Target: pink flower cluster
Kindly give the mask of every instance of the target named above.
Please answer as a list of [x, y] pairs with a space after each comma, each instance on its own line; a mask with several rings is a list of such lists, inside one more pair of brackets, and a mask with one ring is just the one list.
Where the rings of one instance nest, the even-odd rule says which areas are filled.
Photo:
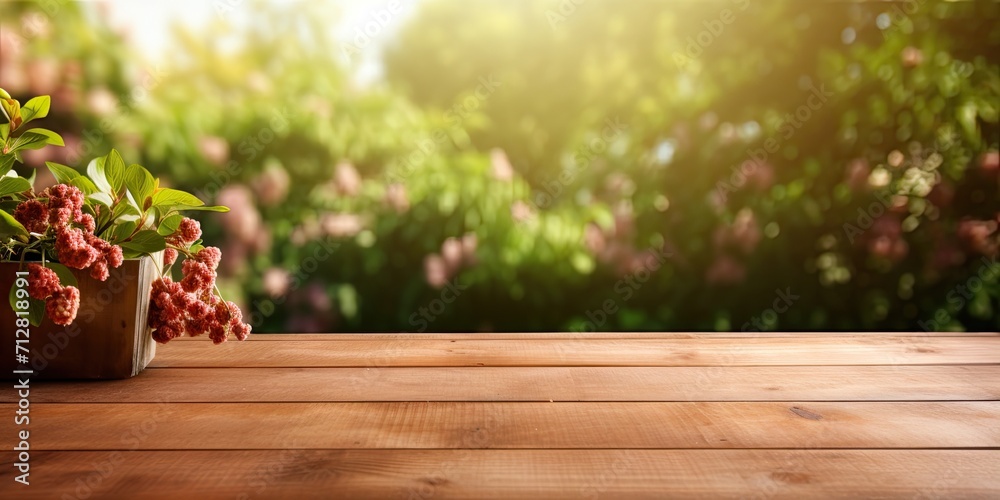
[[64, 326], [71, 324], [77, 315], [80, 303], [80, 292], [76, 287], [70, 286], [62, 287], [57, 275], [53, 270], [38, 264], [33, 263], [28, 265], [28, 290], [29, 296], [37, 300], [44, 300], [46, 304], [46, 312], [48, 316], [54, 323]]
[[95, 279], [105, 281], [109, 275], [109, 267], [116, 268], [122, 264], [123, 258], [122, 249], [103, 240], [94, 234], [96, 224], [93, 216], [82, 211], [85, 196], [78, 188], [64, 184], [58, 184], [43, 191], [37, 198], [24, 201], [15, 208], [14, 216], [28, 231], [36, 233], [45, 233], [51, 229], [56, 233], [55, 248], [59, 262], [71, 268], [80, 269], [91, 269], [90, 275]]
[[[199, 221], [188, 218], [183, 218], [176, 231], [166, 238], [167, 244], [179, 247], [188, 247], [200, 238], [202, 234]], [[178, 256], [178, 251], [174, 248], [167, 248], [164, 253], [164, 266], [172, 265], [176, 260]]]
[[[185, 260], [182, 267], [183, 279], [179, 282], [174, 282], [168, 277], [156, 280], [153, 284], [148, 325], [155, 330], [152, 337], [158, 342], [165, 343], [184, 334], [195, 336], [207, 333], [215, 344], [225, 342], [231, 332], [239, 340], [245, 340], [251, 331], [250, 325], [243, 322], [242, 313], [236, 304], [224, 301], [213, 293], [221, 252], [217, 247], [206, 247]], [[197, 239], [188, 223], [187, 230], [179, 232], [183, 241], [193, 241]]]

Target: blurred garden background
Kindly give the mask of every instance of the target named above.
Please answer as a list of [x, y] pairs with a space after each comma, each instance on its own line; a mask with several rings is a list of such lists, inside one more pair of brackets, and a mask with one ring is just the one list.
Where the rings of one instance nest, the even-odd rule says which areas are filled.
[[130, 161], [232, 212], [201, 217], [209, 241], [223, 242], [223, 293], [240, 303], [256, 332], [770, 330], [992, 330], [1000, 329], [1000, 124], [1000, 2], [917, 0], [886, 2], [595, 0], [436, 0], [267, 2], [246, 0], [90, 2], [0, 2], [0, 86], [23, 102], [36, 95], [52, 94], [54, 112], [40, 125], [63, 134], [67, 146], [25, 153], [26, 169], [37, 169], [39, 188], [53, 182], [43, 164], [48, 160], [78, 167], [116, 147]]

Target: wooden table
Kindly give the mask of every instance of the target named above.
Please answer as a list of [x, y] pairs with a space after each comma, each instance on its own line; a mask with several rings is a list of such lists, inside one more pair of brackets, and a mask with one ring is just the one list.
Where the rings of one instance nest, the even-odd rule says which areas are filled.
[[5, 466], [0, 471], [0, 498], [268, 498], [343, 497], [440, 498], [815, 497], [1000, 498], [1000, 340], [997, 334], [639, 334], [255, 335], [252, 341], [215, 346], [194, 338], [161, 346], [151, 367], [134, 379], [109, 382], [34, 383], [31, 392], [31, 486], [14, 483], [12, 441], [16, 395], [9, 386], [0, 397]]

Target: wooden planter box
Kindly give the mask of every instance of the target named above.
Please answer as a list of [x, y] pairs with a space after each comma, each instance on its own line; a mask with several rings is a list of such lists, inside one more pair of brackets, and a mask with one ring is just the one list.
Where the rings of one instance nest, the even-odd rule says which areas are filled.
[[[110, 277], [104, 283], [91, 278], [88, 270], [73, 270], [81, 293], [81, 303], [76, 320], [69, 326], [64, 327], [54, 324], [47, 316], [39, 327], [30, 327], [29, 346], [30, 367], [35, 372], [27, 376], [36, 379], [122, 379], [134, 376], [144, 369], [154, 356], [155, 346], [147, 321], [151, 283], [157, 276], [156, 265], [151, 257], [125, 260], [118, 269], [110, 269]], [[0, 311], [0, 377], [13, 378], [12, 370], [18, 369], [15, 356], [16, 315], [9, 305], [7, 297], [16, 277], [18, 262], [0, 262], [0, 288], [3, 298]]]

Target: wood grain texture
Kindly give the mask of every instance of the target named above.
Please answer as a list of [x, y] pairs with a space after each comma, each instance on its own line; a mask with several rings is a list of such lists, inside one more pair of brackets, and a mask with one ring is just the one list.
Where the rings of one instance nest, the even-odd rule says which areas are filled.
[[[131, 404], [37, 404], [32, 406], [32, 450], [195, 449], [331, 449], [374, 448], [441, 449], [456, 448], [637, 448], [658, 449], [695, 448], [1000, 448], [1000, 402], [909, 402], [887, 403], [831, 402], [707, 403], [456, 403], [446, 402], [348, 403], [163, 403]], [[14, 404], [2, 404], [0, 410], [13, 414]]]
[[[155, 366], [131, 380], [92, 382], [34, 382], [31, 387], [31, 487], [13, 483], [14, 467], [0, 468], [0, 498], [409, 498], [1000, 498], [1000, 336], [993, 334], [640, 334], [537, 334], [255, 336], [250, 342], [212, 346], [199, 339], [176, 341], [158, 349]], [[14, 414], [16, 396], [0, 390], [0, 413]], [[0, 434], [15, 435], [10, 418], [0, 420]], [[0, 451], [8, 465], [15, 459], [11, 451]]]
[[424, 366], [723, 366], [860, 365], [985, 364], [1000, 364], [1000, 337], [983, 337], [761, 338], [741, 339], [635, 339], [605, 340], [564, 339], [510, 340], [348, 340], [325, 342], [287, 340], [280, 342], [231, 342], [210, 348], [199, 342], [170, 343], [159, 348], [153, 367], [367, 367]]
[[[31, 487], [14, 484], [11, 467], [0, 468], [0, 497], [25, 499], [74, 498], [124, 498], [171, 499], [185, 496], [202, 499], [303, 498], [533, 498], [542, 499], [581, 498], [984, 498], [1000, 497], [1000, 454], [991, 451], [909, 450], [852, 450], [824, 451], [770, 450], [259, 450], [220, 451], [35, 452]], [[0, 452], [5, 463], [12, 463], [13, 452]]]
[[[1000, 400], [1000, 365], [897, 366], [725, 367], [447, 367], [349, 368], [172, 368], [150, 369], [133, 379], [96, 384], [88, 382], [64, 382], [40, 384], [32, 393], [32, 402], [134, 403], [163, 401], [180, 402], [300, 402], [381, 401], [895, 401]], [[0, 392], [0, 402], [16, 402], [16, 395], [9, 390]]]
[[[141, 371], [154, 355], [155, 346], [145, 322], [150, 286], [156, 274], [156, 265], [151, 257], [125, 260], [120, 267], [110, 269], [108, 279], [103, 282], [91, 278], [87, 270], [72, 270], [82, 297], [76, 320], [69, 327], [58, 326], [46, 317], [40, 326], [30, 328], [31, 365], [34, 379], [121, 379], [130, 377]], [[5, 300], [0, 307], [0, 363], [0, 378], [13, 379], [15, 334], [14, 324], [16, 316]], [[18, 263], [0, 262], [0, 290], [5, 299], [15, 280]]]

